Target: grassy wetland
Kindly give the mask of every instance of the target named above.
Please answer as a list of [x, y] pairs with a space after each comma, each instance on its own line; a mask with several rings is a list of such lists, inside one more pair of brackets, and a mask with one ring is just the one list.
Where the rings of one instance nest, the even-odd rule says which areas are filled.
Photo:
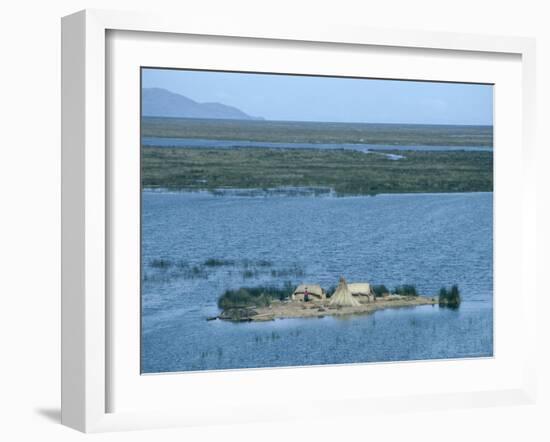
[[435, 152], [399, 151], [406, 158], [399, 160], [392, 160], [376, 153], [367, 154], [358, 151], [344, 150], [241, 148], [232, 149], [143, 147], [142, 152], [142, 185], [147, 188], [188, 189], [192, 190], [229, 188], [246, 189], [261, 189], [283, 187], [329, 187], [341, 195], [363, 195], [383, 193], [427, 193], [492, 191], [493, 185], [492, 171], [493, 167], [493, 152], [439, 151]]
[[[244, 189], [271, 189], [285, 187], [324, 188], [333, 190], [339, 195], [369, 195], [383, 193], [439, 193], [493, 191], [493, 179], [492, 126], [442, 126], [254, 121], [202, 120], [171, 118], [142, 118], [142, 137], [153, 137], [159, 143], [174, 139], [179, 141], [178, 147], [155, 145], [155, 141], [142, 146], [142, 185], [146, 188], [157, 188], [189, 190]], [[408, 150], [402, 146], [446, 146], [437, 150]], [[368, 152], [353, 150], [353, 146], [376, 146], [376, 150]], [[234, 140], [233, 148], [219, 147], [215, 142]], [[206, 146], [196, 147], [191, 141], [209, 140]], [[268, 148], [261, 144], [275, 142], [277, 147]], [[473, 146], [484, 150], [470, 150]]]

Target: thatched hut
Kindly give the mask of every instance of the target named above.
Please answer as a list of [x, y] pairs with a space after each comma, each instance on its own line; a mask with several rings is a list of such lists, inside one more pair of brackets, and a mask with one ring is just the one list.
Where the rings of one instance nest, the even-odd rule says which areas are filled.
[[339, 284], [334, 293], [331, 297], [329, 304], [333, 306], [346, 307], [352, 306], [351, 307], [360, 305], [359, 301], [355, 298], [353, 296], [349, 289], [347, 284], [344, 278], [340, 277]]
[[303, 301], [306, 289], [311, 299], [323, 300], [326, 299], [326, 295], [324, 291], [319, 284], [300, 284], [295, 290], [292, 295], [292, 300]]
[[348, 288], [354, 297], [355, 297], [361, 302], [374, 302], [374, 294], [369, 283], [348, 283]]

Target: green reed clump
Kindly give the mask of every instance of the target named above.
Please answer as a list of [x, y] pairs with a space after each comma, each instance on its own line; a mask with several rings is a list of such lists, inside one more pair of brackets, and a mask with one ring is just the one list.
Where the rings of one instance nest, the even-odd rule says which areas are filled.
[[194, 266], [190, 267], [182, 268], [182, 276], [186, 279], [208, 279], [208, 273], [203, 267], [199, 266]]
[[439, 305], [451, 308], [458, 308], [461, 302], [460, 292], [456, 284], [449, 289], [442, 287], [439, 292]]
[[418, 294], [415, 285], [405, 284], [404, 285], [398, 286], [395, 288], [394, 293], [401, 296], [418, 296]]
[[173, 266], [174, 263], [171, 260], [163, 258], [156, 258], [149, 261], [150, 266], [154, 268], [165, 269]]
[[212, 258], [210, 258], [205, 261], [204, 261], [203, 265], [209, 267], [217, 267], [234, 265], [236, 261], [232, 260], [222, 259]]
[[260, 267], [271, 267], [273, 264], [274, 263], [268, 260], [258, 260], [257, 262], [256, 260], [256, 265]]
[[259, 276], [259, 272], [257, 270], [253, 270], [247, 269], [242, 271], [242, 275], [243, 279], [248, 279], [253, 278]]
[[264, 259], [258, 260], [253, 260], [246, 258], [242, 260], [241, 261], [241, 266], [246, 269], [250, 267], [269, 267], [273, 266], [273, 262], [268, 260], [262, 260]]
[[246, 288], [241, 288], [237, 290], [227, 290], [218, 301], [218, 307], [222, 309], [254, 307], [264, 307], [270, 305], [271, 301], [271, 298], [262, 293], [258, 294], [252, 292]]
[[218, 301], [218, 307], [222, 309], [256, 307], [262, 307], [269, 306], [273, 300], [283, 300], [288, 299], [293, 292], [293, 286], [290, 282], [286, 282], [282, 287], [268, 286], [242, 287], [236, 290], [226, 290], [221, 296]]
[[384, 285], [382, 284], [380, 285], [375, 285], [371, 286], [371, 289], [375, 296], [376, 297], [381, 297], [385, 294], [386, 294], [390, 293], [389, 289]]

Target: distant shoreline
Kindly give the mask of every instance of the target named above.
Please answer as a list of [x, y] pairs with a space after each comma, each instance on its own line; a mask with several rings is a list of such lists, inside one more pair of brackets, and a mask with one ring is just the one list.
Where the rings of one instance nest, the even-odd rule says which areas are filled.
[[155, 117], [141, 117], [141, 137], [177, 138], [221, 140], [241, 140], [265, 142], [294, 143], [324, 143], [398, 145], [455, 146], [480, 146], [493, 147], [493, 126], [404, 124], [384, 123], [348, 123], [253, 120], [176, 118]]
[[142, 115], [141, 119], [164, 119], [198, 121], [226, 121], [252, 123], [285, 123], [308, 124], [320, 124], [343, 125], [364, 125], [395, 126], [407, 126], [430, 127], [459, 127], [482, 128], [492, 128], [495, 126], [491, 124], [454, 124], [434, 123], [430, 124], [424, 123], [398, 122], [374, 122], [352, 121], [328, 121], [306, 120], [289, 120], [269, 119], [261, 117], [251, 119], [225, 118], [206, 118], [184, 117], [173, 116], [153, 115]]

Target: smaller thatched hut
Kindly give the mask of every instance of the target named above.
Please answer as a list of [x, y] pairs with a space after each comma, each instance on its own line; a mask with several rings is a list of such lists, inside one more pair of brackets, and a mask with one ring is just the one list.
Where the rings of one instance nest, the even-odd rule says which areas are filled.
[[319, 284], [300, 284], [295, 290], [292, 295], [292, 300], [303, 301], [306, 289], [311, 299], [323, 300], [326, 299], [326, 295], [324, 291]]
[[340, 277], [339, 285], [338, 286], [333, 294], [330, 299], [330, 305], [334, 306], [343, 307], [352, 307], [360, 305], [359, 301], [355, 298], [353, 296], [349, 289], [347, 284], [344, 278]]
[[373, 292], [369, 283], [349, 283], [348, 287], [353, 296], [357, 298], [361, 302], [365, 303], [366, 302], [373, 302], [375, 297]]

